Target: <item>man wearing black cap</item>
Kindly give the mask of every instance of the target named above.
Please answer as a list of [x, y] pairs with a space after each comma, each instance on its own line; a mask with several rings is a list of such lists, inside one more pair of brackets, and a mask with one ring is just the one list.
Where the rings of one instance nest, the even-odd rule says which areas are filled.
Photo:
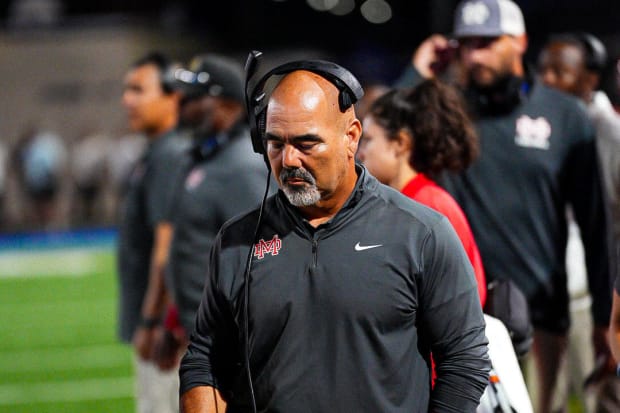
[[181, 124], [190, 129], [193, 136], [194, 145], [188, 153], [187, 172], [179, 183], [173, 215], [174, 234], [170, 250], [166, 284], [171, 289], [173, 301], [177, 308], [180, 322], [186, 334], [192, 333], [194, 317], [201, 298], [209, 252], [214, 239], [222, 224], [232, 217], [259, 204], [264, 192], [268, 173], [261, 156], [253, 153], [244, 105], [244, 75], [242, 66], [229, 58], [212, 54], [198, 56], [191, 61], [188, 69], [176, 77], [178, 84], [184, 95], [181, 105]]
[[[452, 42], [442, 35], [434, 35], [422, 43], [413, 55], [412, 66], [399, 82], [400, 87], [418, 82], [424, 77], [440, 76], [444, 56], [452, 56], [458, 85], [463, 91], [475, 120], [481, 143], [480, 157], [469, 169], [458, 175], [447, 176], [441, 181], [461, 205], [469, 219], [482, 256], [489, 282], [510, 287], [514, 283], [525, 296], [528, 303], [521, 312], [530, 311], [534, 329], [533, 356], [538, 377], [536, 412], [549, 412], [559, 362], [565, 350], [569, 325], [565, 262], [566, 238], [566, 205], [572, 205], [584, 240], [590, 292], [593, 298], [592, 313], [595, 325], [595, 343], [598, 354], [608, 357], [609, 349], [604, 345], [611, 303], [607, 225], [593, 137], [594, 131], [585, 112], [573, 98], [535, 82], [522, 61], [528, 44], [523, 17], [518, 5], [509, 0], [464, 0], [456, 8]], [[495, 303], [490, 292], [488, 303]]]

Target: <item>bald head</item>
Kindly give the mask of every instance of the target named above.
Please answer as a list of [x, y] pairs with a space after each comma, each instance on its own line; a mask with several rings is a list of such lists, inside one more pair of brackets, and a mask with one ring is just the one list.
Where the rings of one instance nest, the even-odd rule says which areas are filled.
[[320, 220], [328, 217], [339, 209], [353, 190], [357, 177], [355, 170], [355, 154], [361, 133], [361, 125], [355, 114], [353, 106], [341, 113], [339, 106], [339, 89], [328, 80], [310, 71], [298, 70], [285, 75], [272, 92], [267, 109], [265, 135], [267, 143], [267, 154], [274, 174], [279, 184], [293, 205], [300, 206]]
[[273, 116], [283, 111], [311, 114], [318, 116], [333, 124], [343, 127], [355, 117], [353, 105], [343, 113], [340, 112], [338, 100], [339, 92], [336, 86], [326, 79], [315, 73], [303, 70], [299, 70], [290, 73], [283, 77], [275, 89], [270, 99], [268, 112]]

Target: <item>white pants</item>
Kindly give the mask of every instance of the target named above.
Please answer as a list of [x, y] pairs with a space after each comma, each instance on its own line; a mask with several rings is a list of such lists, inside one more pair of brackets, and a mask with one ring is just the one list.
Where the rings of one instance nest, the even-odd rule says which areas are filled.
[[178, 366], [168, 371], [162, 371], [152, 362], [143, 360], [138, 356], [134, 354], [136, 381], [136, 409], [137, 413], [179, 413], [179, 385]]
[[574, 394], [579, 400], [586, 413], [595, 412], [595, 392], [584, 392], [583, 383], [586, 378], [593, 370], [595, 357], [592, 339], [593, 322], [591, 316], [591, 298], [588, 292], [587, 270], [585, 260], [585, 251], [578, 227], [571, 211], [568, 211], [568, 235], [566, 257], [566, 266], [570, 299], [570, 309], [571, 325], [568, 338], [568, 348], [562, 358], [557, 375], [557, 380], [552, 407], [554, 412], [566, 410], [570, 393]]

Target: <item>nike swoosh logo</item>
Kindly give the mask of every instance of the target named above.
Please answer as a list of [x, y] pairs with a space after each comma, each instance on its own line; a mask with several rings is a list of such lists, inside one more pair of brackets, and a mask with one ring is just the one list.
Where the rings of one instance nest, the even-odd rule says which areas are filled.
[[354, 247], [356, 251], [361, 251], [374, 248], [381, 247], [382, 245], [383, 244], [373, 245], [361, 246], [359, 242]]

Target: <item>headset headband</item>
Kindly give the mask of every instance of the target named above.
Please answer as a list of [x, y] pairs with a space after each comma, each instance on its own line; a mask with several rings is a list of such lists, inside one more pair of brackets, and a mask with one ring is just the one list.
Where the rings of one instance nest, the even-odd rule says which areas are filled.
[[268, 166], [269, 165], [263, 140], [267, 102], [264, 86], [271, 77], [288, 73], [299, 70], [305, 70], [315, 73], [329, 81], [336, 86], [339, 91], [339, 109], [344, 112], [361, 98], [364, 93], [359, 81], [346, 69], [332, 62], [320, 60], [302, 60], [286, 63], [275, 67], [259, 78], [257, 76], [260, 62], [263, 53], [259, 51], [251, 51], [246, 62], [246, 83], [245, 87], [246, 99], [246, 104], [251, 130], [251, 135], [254, 151], [263, 155]]
[[603, 71], [607, 62], [607, 52], [605, 46], [598, 38], [591, 34], [586, 32], [578, 32], [578, 37], [585, 49], [586, 55], [586, 63], [587, 69], [599, 72]]

